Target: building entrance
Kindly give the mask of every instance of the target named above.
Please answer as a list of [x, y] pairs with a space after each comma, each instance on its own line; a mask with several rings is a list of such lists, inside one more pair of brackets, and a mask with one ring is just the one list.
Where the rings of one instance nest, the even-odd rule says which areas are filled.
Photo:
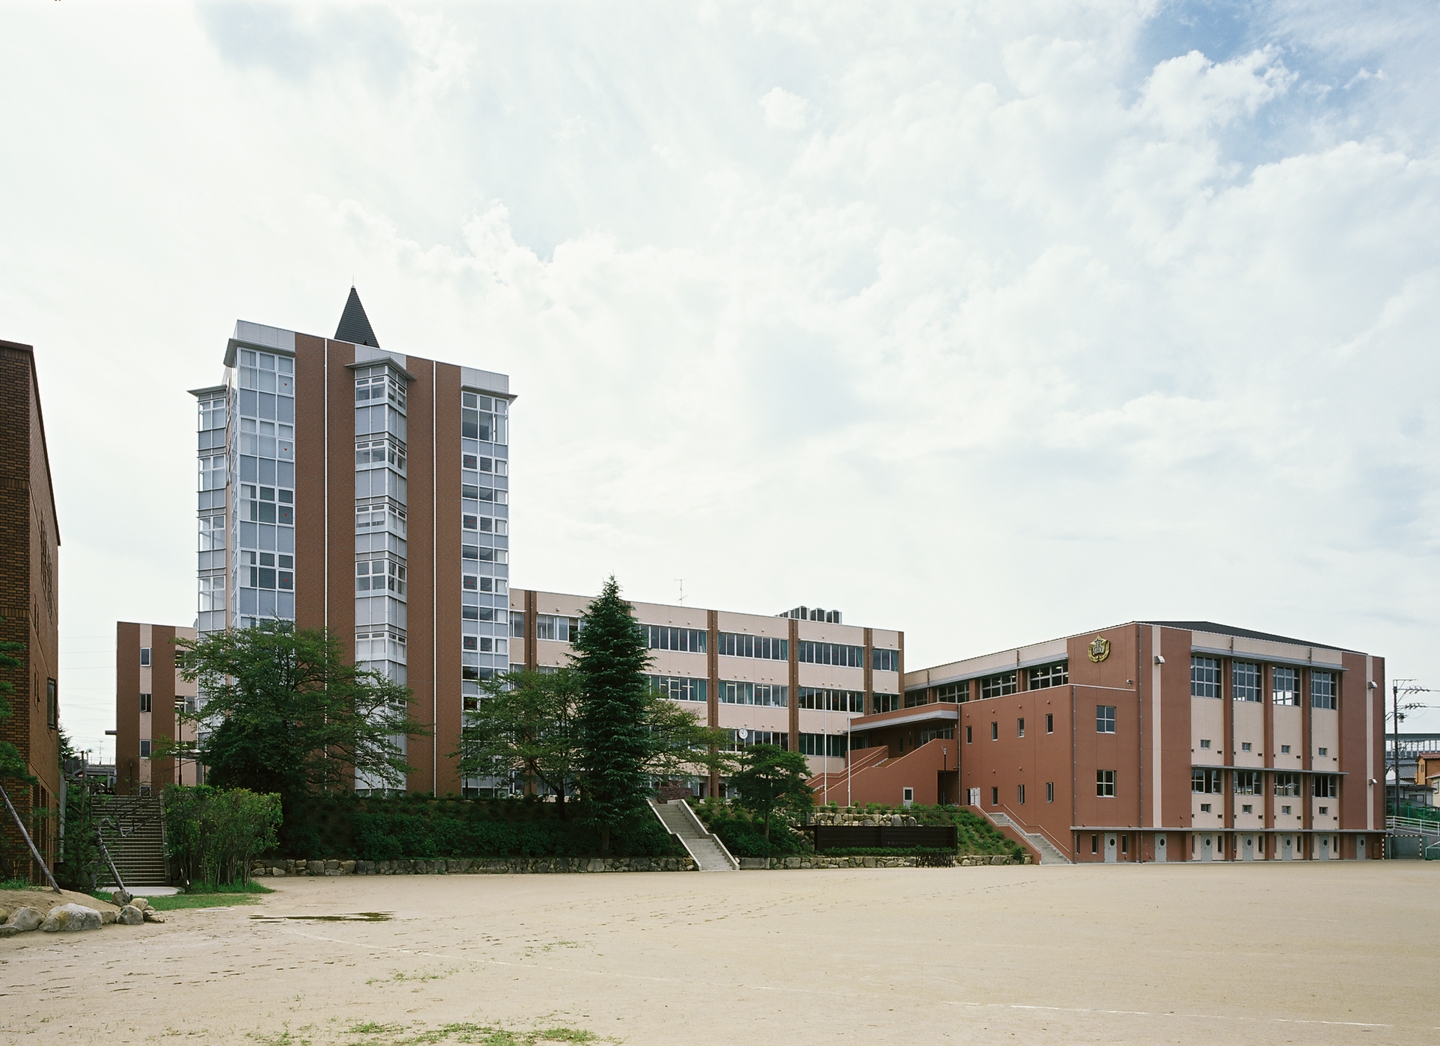
[[1318, 840], [1317, 853], [1316, 857], [1320, 860], [1330, 860], [1330, 840], [1328, 836], [1321, 836]]
[[1159, 863], [1165, 863], [1167, 859], [1167, 852], [1166, 848], [1167, 840], [1164, 834], [1156, 836], [1155, 860]]
[[1105, 835], [1105, 848], [1104, 861], [1107, 863], [1114, 863], [1118, 860], [1117, 841], [1117, 837], [1114, 833]]
[[1201, 836], [1200, 855], [1201, 862], [1212, 862], [1214, 859], [1214, 840], [1212, 835], [1207, 834]]

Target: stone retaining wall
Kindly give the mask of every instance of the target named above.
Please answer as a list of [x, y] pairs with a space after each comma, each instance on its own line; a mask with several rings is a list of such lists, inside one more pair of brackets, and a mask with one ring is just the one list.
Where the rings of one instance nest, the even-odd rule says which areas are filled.
[[697, 870], [692, 858], [514, 858], [369, 861], [339, 860], [280, 860], [256, 862], [252, 867], [251, 877], [375, 875], [627, 872], [676, 872]]
[[[910, 856], [887, 857], [881, 856], [853, 856], [831, 857], [820, 855], [806, 855], [783, 858], [738, 858], [742, 870], [788, 869], [869, 868], [921, 867], [921, 858]], [[1031, 863], [1028, 855], [1021, 861], [998, 855], [961, 855], [956, 858], [954, 866], [961, 867]]]

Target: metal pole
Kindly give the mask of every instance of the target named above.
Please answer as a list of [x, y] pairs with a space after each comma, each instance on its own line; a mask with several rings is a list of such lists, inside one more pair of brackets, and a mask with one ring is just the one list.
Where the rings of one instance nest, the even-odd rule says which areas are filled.
[[30, 836], [4, 788], [0, 785], [0, 796], [14, 819], [34, 858], [40, 866], [51, 886], [57, 894], [63, 892], [55, 880], [43, 858], [34, 844]]

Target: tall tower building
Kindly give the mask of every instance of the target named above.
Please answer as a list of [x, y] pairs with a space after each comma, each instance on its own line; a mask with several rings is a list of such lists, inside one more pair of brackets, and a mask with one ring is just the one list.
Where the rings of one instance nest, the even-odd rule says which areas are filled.
[[304, 629], [325, 628], [340, 638], [353, 658], [413, 689], [412, 715], [430, 728], [431, 736], [407, 739], [411, 792], [459, 793], [462, 786], [451, 754], [458, 750], [464, 697], [477, 695], [480, 681], [509, 667], [508, 416], [512, 397], [506, 375], [382, 349], [353, 287], [333, 339], [238, 320], [226, 347], [223, 383], [195, 390], [199, 416], [198, 569], [200, 633], [285, 619]]

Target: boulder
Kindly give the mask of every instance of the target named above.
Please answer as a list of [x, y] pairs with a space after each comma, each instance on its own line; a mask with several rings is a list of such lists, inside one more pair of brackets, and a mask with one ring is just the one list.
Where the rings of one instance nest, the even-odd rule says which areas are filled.
[[143, 897], [136, 897], [131, 900], [130, 904], [143, 912], [145, 910], [151, 907], [151, 906], [147, 899]]
[[70, 903], [53, 907], [39, 928], [44, 932], [73, 932], [100, 928], [103, 921], [100, 911], [79, 904]]
[[144, 922], [144, 912], [140, 909], [132, 905], [126, 905], [121, 908], [116, 918], [116, 922], [125, 925], [138, 925]]
[[0, 925], [0, 939], [11, 937], [21, 932], [18, 927], [11, 924]]
[[164, 917], [158, 912], [152, 908], [145, 908], [142, 912], [144, 922], [161, 923], [165, 921]]
[[4, 907], [0, 907], [0, 924], [4, 924], [9, 919], [10, 913], [10, 909]]
[[123, 888], [112, 891], [111, 898], [111, 902], [119, 907], [129, 904], [132, 899], [132, 894]]
[[16, 927], [17, 932], [28, 932], [38, 929], [44, 921], [44, 916], [38, 909], [28, 906], [23, 906], [12, 913], [6, 925]]

